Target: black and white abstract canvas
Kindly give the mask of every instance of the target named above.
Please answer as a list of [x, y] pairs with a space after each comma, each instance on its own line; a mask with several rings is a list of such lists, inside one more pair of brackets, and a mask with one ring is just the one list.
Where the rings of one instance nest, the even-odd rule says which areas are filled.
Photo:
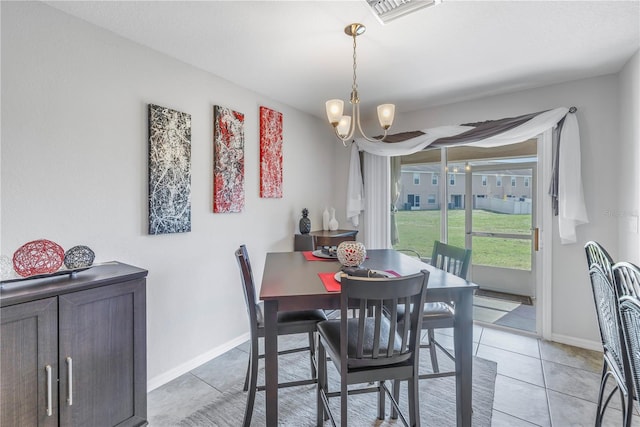
[[191, 115], [160, 106], [149, 104], [149, 235], [187, 232], [191, 231]]

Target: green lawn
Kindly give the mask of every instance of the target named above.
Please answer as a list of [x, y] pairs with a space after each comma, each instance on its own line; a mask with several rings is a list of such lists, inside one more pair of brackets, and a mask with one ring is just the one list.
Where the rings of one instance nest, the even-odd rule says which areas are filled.
[[[440, 211], [399, 211], [395, 214], [398, 228], [399, 243], [394, 245], [394, 249], [411, 249], [416, 251], [424, 257], [430, 257], [433, 249], [433, 242], [440, 238]], [[482, 237], [474, 237], [473, 244], [472, 263], [478, 265], [487, 265], [521, 269], [531, 269], [531, 240], [520, 240]], [[479, 210], [473, 210], [474, 231], [528, 234], [531, 226], [531, 215], [513, 215], [496, 213]], [[453, 210], [449, 212], [448, 237], [449, 244], [464, 247], [464, 228], [465, 214], [464, 210]]]

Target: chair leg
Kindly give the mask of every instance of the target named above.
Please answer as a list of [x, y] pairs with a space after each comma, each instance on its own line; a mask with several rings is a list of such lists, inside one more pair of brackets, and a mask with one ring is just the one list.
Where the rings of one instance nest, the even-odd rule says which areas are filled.
[[634, 400], [633, 399], [633, 395], [634, 393], [632, 389], [628, 389], [626, 397], [627, 397], [625, 416], [625, 427], [631, 427], [632, 424], [633, 410], [634, 409], [633, 404]]
[[379, 389], [378, 394], [378, 419], [380, 420], [384, 420], [385, 418], [385, 391], [383, 387], [384, 383], [384, 381], [380, 381], [378, 385]]
[[254, 348], [257, 349], [257, 339], [255, 343], [254, 342], [253, 338], [250, 342], [250, 356], [248, 360], [247, 367], [247, 368], [243, 390], [244, 392], [248, 391], [250, 377], [250, 373], [252, 364], [252, 360]]
[[317, 419], [316, 423], [318, 427], [323, 426], [326, 412], [324, 405], [324, 402], [322, 398], [322, 391], [326, 392], [326, 356], [324, 346], [319, 342], [317, 350], [318, 372], [318, 380], [316, 385], [317, 393]]
[[415, 372], [415, 375], [409, 379], [408, 384], [408, 392], [410, 425], [412, 426], [419, 427], [420, 425], [419, 404], [418, 399], [419, 394], [418, 393], [419, 381], [418, 372]]
[[346, 373], [341, 371], [340, 397], [341, 403], [341, 412], [340, 425], [346, 427], [348, 426], [347, 414], [348, 406], [348, 391]]
[[437, 358], [437, 347], [434, 343], [434, 329], [428, 329], [427, 332], [429, 343], [429, 349], [433, 373], [439, 373], [439, 368]]
[[244, 427], [249, 427], [251, 423], [252, 414], [255, 400], [255, 396], [257, 388], [258, 364], [258, 351], [257, 338], [256, 340], [252, 340], [249, 365], [250, 367], [248, 391], [243, 424]]
[[251, 355], [250, 358], [248, 360], [246, 373], [245, 380], [243, 388], [243, 392], [246, 392], [248, 389], [249, 381], [251, 366]]
[[308, 334], [309, 342], [309, 346], [311, 370], [311, 377], [313, 378], [317, 378], [316, 361], [315, 363], [314, 359], [316, 356], [315, 340], [315, 336], [314, 332], [309, 332]]
[[[400, 403], [399, 402], [400, 387], [401, 381], [397, 379], [393, 381], [393, 396], [396, 402]], [[394, 405], [391, 405], [391, 414], [390, 418], [394, 420], [398, 418], [398, 413]]]
[[607, 381], [613, 374], [609, 370], [605, 362], [603, 369], [603, 374], [600, 387], [597, 409], [596, 419], [595, 423], [596, 427], [600, 427], [609, 403], [617, 390], [621, 400], [622, 408], [623, 426], [627, 423], [631, 424], [631, 418], [627, 418], [632, 416], [633, 406], [629, 407], [625, 398], [625, 394], [622, 388], [616, 382], [614, 388], [603, 402], [604, 395]]

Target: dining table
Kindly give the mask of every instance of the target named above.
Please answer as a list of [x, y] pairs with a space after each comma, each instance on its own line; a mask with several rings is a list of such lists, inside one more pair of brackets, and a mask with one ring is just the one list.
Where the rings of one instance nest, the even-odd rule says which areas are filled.
[[[337, 259], [313, 256], [312, 252], [269, 252], [266, 256], [260, 291], [260, 299], [264, 302], [265, 348], [265, 374], [266, 426], [278, 426], [278, 349], [277, 312], [316, 309], [340, 309], [340, 295], [339, 288], [327, 287], [320, 277], [332, 272], [338, 272], [341, 266]], [[471, 426], [472, 410], [473, 321], [473, 292], [478, 286], [471, 282], [423, 262], [419, 259], [392, 249], [367, 249], [367, 256], [361, 267], [402, 276], [418, 273], [422, 270], [428, 270], [430, 274], [428, 280], [426, 297], [427, 301], [440, 301], [453, 304], [455, 309], [454, 330], [454, 340], [457, 422], [458, 427]]]

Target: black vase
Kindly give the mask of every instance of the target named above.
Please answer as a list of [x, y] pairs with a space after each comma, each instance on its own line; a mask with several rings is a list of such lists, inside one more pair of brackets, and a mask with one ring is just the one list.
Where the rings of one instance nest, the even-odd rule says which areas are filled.
[[311, 228], [311, 222], [309, 218], [305, 216], [304, 216], [300, 219], [299, 223], [299, 227], [301, 234], [307, 234], [310, 232]]

